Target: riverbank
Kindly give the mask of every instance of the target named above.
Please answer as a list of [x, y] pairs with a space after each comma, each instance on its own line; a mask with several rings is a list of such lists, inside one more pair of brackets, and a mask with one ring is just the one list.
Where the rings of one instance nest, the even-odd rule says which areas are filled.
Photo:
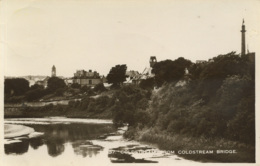
[[[183, 159], [173, 154], [166, 153], [155, 147], [132, 140], [130, 141], [123, 138], [123, 133], [127, 130], [127, 126], [116, 129], [112, 126], [112, 121], [83, 119], [74, 119], [53, 117], [51, 118], [41, 118], [39, 119], [35, 118], [13, 119], [14, 123], [27, 125], [33, 128], [38, 132], [45, 133], [40, 137], [29, 139], [31, 138], [26, 139], [23, 137], [20, 139], [14, 138], [14, 142], [5, 144], [5, 155], [4, 153], [5, 160], [8, 165], [15, 165], [15, 163], [19, 163], [19, 165], [37, 165], [39, 157], [43, 158], [41, 164], [44, 165], [64, 165], [86, 165], [86, 162], [91, 165], [111, 165], [111, 163], [125, 163], [129, 164], [144, 163], [158, 163], [161, 165], [167, 165], [167, 163], [178, 164], [186, 164], [195, 163], [192, 161]], [[11, 123], [10, 120], [5, 120], [5, 123]], [[52, 162], [54, 158], [56, 162]]]
[[165, 150], [174, 151], [175, 154], [186, 159], [202, 162], [217, 163], [255, 163], [255, 146], [249, 145], [235, 141], [231, 141], [226, 139], [220, 138], [214, 138], [208, 139], [204, 137], [193, 137], [185, 135], [176, 134], [172, 135], [168, 133], [152, 130], [154, 129], [137, 130], [133, 129], [124, 134], [129, 136], [129, 132], [135, 133], [134, 139], [138, 141], [145, 142], [157, 145], [159, 149]]
[[15, 108], [5, 108], [4, 114], [4, 118], [41, 118], [46, 117], [61, 116], [69, 118], [89, 118], [108, 119], [112, 119], [112, 115], [111, 111], [106, 111], [97, 113], [95, 112], [89, 112], [81, 110], [79, 110], [75, 108], [68, 108], [68, 106], [60, 105], [55, 106], [51, 105], [47, 105], [49, 106], [39, 107], [35, 107]]

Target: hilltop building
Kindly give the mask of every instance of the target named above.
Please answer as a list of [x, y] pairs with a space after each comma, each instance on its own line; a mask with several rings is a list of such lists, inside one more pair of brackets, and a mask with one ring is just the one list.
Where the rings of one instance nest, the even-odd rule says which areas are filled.
[[142, 74], [142, 79], [146, 79], [152, 77], [154, 77], [154, 73], [153, 75], [152, 70], [153, 67], [157, 62], [156, 56], [151, 56], [150, 59], [149, 63], [150, 61], [150, 67], [146, 67], [142, 73], [141, 76]]
[[73, 83], [77, 83], [81, 85], [82, 86], [90, 86], [92, 87], [98, 84], [104, 82], [101, 80], [103, 80], [100, 76], [95, 70], [94, 72], [91, 70], [87, 71], [83, 70], [77, 70], [75, 74], [74, 72]]
[[37, 84], [43, 86], [45, 89], [47, 86], [47, 84], [50, 77], [48, 76], [44, 78], [44, 79], [36, 81], [35, 84]]
[[140, 77], [140, 73], [138, 71], [130, 70], [131, 71], [126, 71], [126, 75], [127, 77], [125, 82], [123, 83], [126, 84], [138, 84], [138, 78]]
[[52, 77], [56, 77], [56, 67], [53, 65], [51, 69], [51, 77], [47, 76], [41, 79], [36, 81], [35, 84], [41, 85], [42, 86], [46, 88], [47, 86], [48, 80]]
[[71, 86], [72, 82], [73, 84], [73, 79], [71, 78], [65, 78], [63, 79], [65, 83], [67, 86]]
[[156, 56], [151, 56], [149, 62], [150, 66], [149, 67], [145, 67], [145, 68], [142, 73], [140, 73], [136, 71], [127, 71], [126, 74], [128, 77], [126, 82], [129, 83], [135, 84], [139, 84], [141, 81], [142, 80], [143, 80], [154, 77], [154, 73], [153, 75], [152, 70], [153, 67], [157, 62]]

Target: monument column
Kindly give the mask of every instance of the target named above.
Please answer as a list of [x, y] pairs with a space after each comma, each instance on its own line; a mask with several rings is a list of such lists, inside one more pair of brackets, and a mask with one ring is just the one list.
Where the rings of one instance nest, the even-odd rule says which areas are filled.
[[245, 55], [246, 46], [244, 45], [246, 44], [245, 41], [245, 31], [246, 33], [244, 22], [244, 18], [243, 20], [241, 34], [242, 38], [241, 45], [241, 55]]

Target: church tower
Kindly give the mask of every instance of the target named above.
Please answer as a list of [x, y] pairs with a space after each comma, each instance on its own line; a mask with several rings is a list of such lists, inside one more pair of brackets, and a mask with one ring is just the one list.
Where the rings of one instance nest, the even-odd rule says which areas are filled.
[[54, 77], [56, 77], [56, 68], [53, 64], [51, 76]]
[[241, 34], [242, 38], [241, 45], [241, 55], [245, 55], [246, 53], [246, 44], [245, 41], [246, 43], [245, 38], [245, 31], [246, 33], [244, 22], [244, 18], [243, 20]]
[[150, 67], [153, 67], [156, 62], [157, 64], [157, 60], [155, 56], [151, 56], [150, 59]]

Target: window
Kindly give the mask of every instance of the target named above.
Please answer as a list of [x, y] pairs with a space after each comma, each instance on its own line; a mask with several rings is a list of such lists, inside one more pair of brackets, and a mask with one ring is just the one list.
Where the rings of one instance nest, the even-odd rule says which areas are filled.
[[89, 80], [89, 84], [91, 85], [92, 84], [92, 80]]

